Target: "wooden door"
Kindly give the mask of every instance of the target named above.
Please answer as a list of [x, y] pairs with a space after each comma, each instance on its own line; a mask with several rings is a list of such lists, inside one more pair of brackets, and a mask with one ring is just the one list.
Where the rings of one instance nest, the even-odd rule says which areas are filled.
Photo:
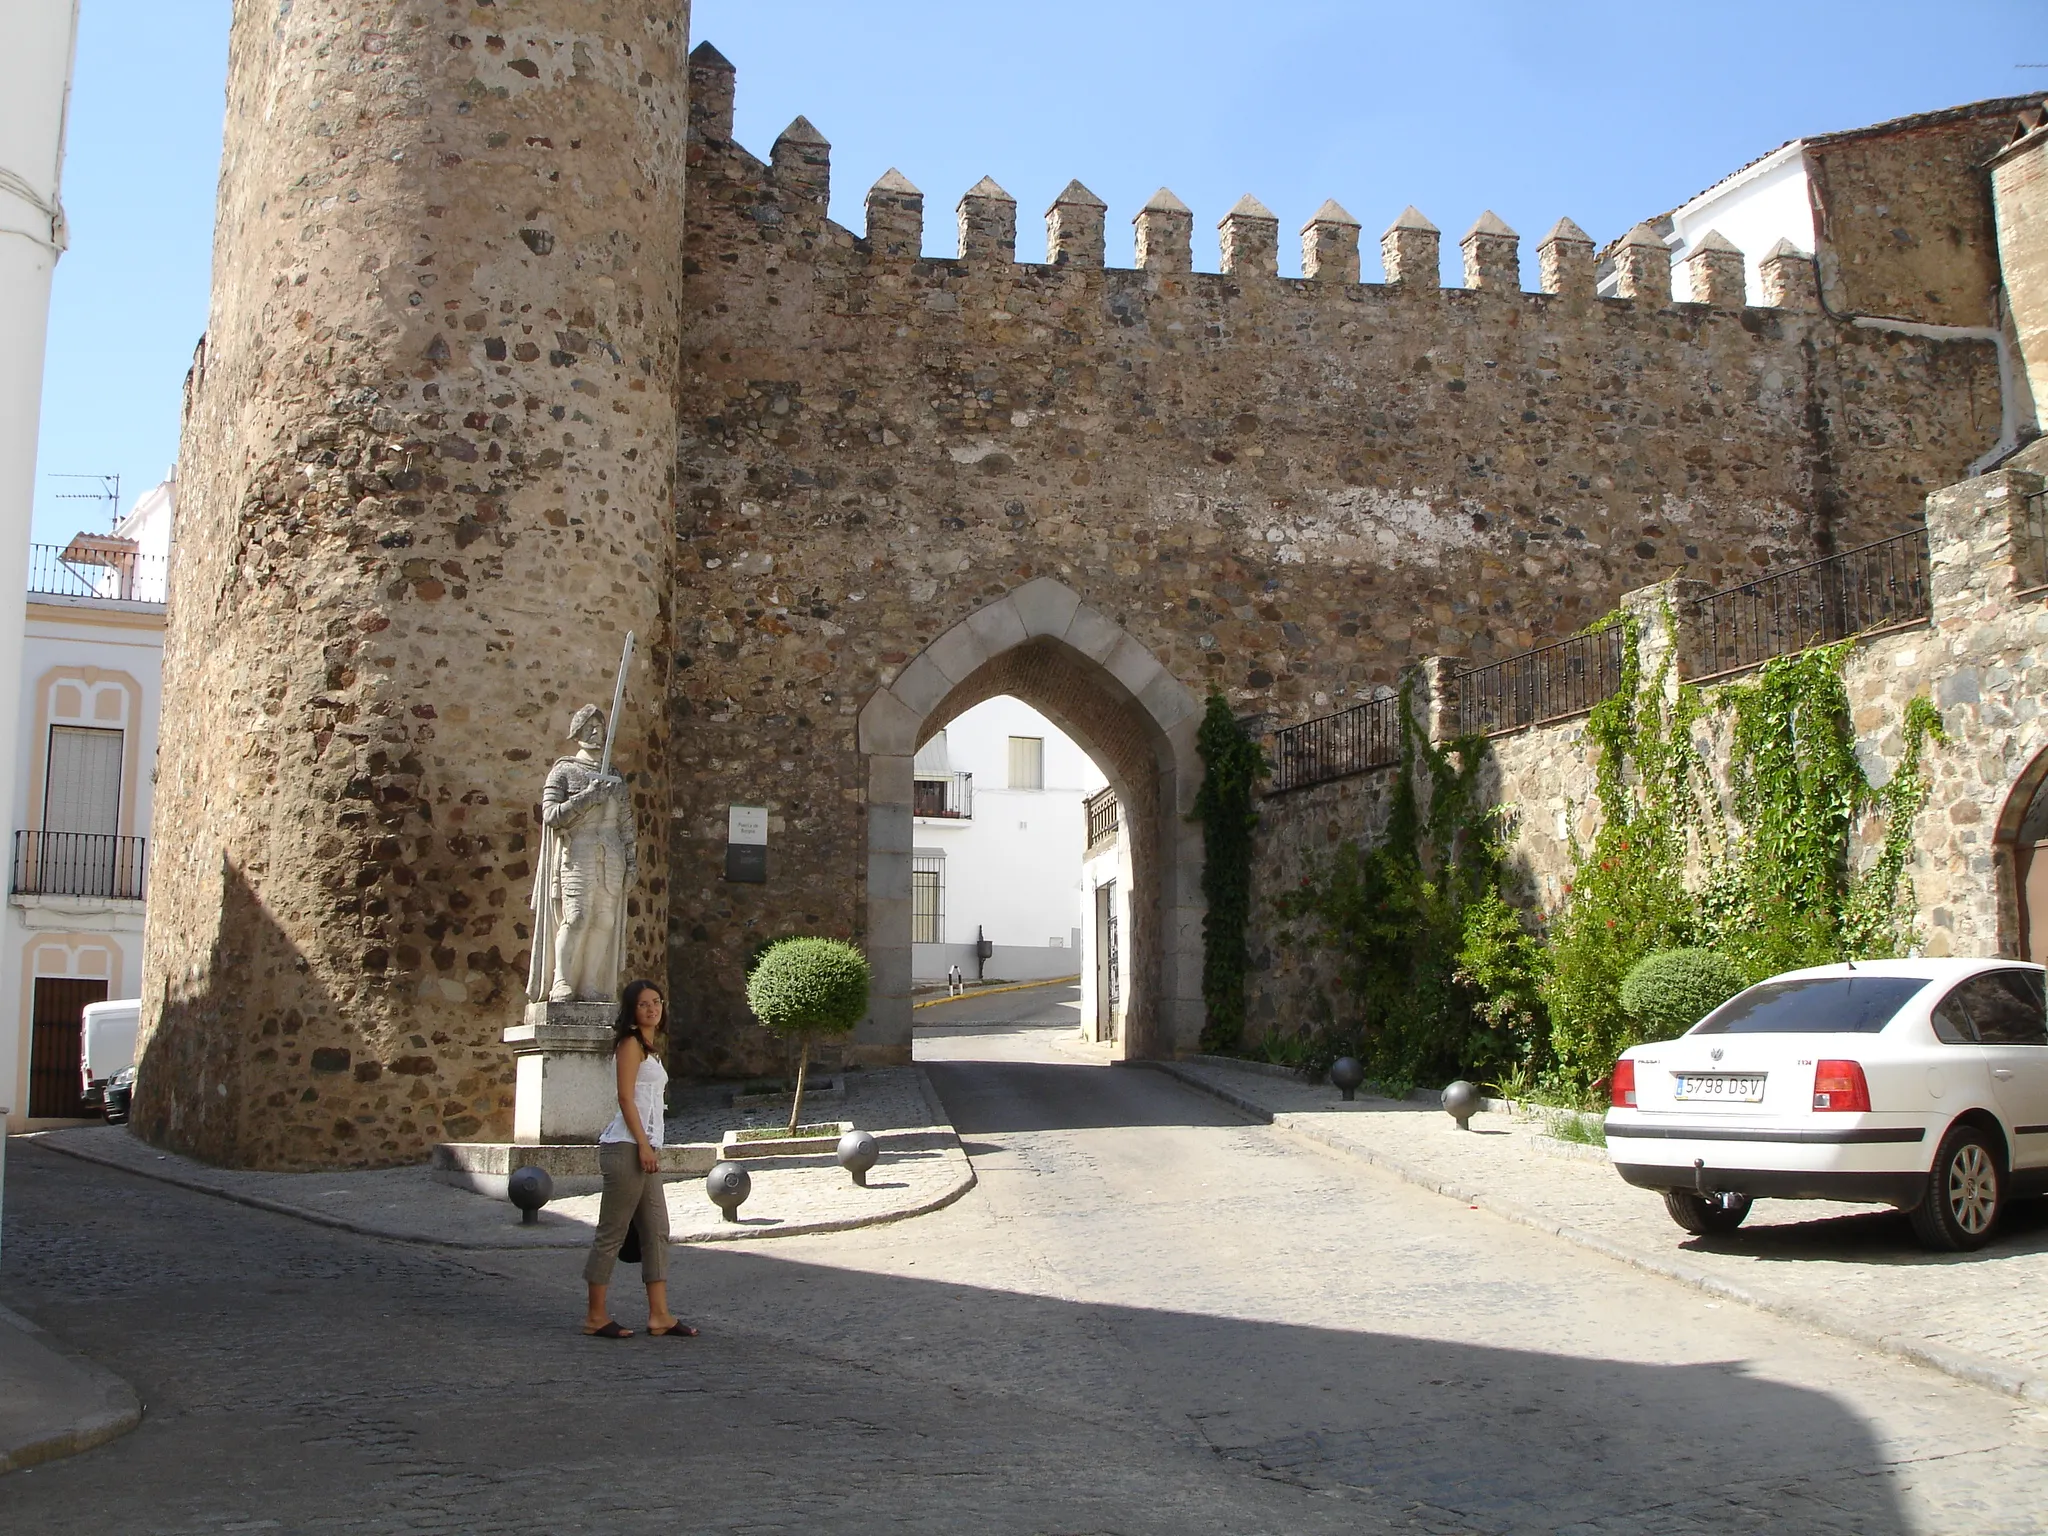
[[29, 1116], [33, 1118], [83, 1118], [87, 1114], [82, 1099], [82, 1009], [88, 1004], [108, 999], [108, 983], [104, 980], [36, 977], [33, 993]]

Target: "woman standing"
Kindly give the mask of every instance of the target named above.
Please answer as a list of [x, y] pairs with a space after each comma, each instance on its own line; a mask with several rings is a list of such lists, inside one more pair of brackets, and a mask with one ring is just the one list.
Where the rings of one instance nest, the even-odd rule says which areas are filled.
[[596, 1234], [585, 1268], [588, 1302], [584, 1334], [618, 1340], [632, 1334], [608, 1316], [607, 1287], [621, 1247], [637, 1219], [643, 1281], [647, 1288], [650, 1336], [696, 1337], [698, 1330], [676, 1319], [669, 1310], [666, 1289], [669, 1225], [657, 1149], [663, 1139], [663, 1101], [667, 1074], [652, 1043], [663, 1027], [665, 1000], [654, 983], [639, 979], [626, 986], [614, 1026], [618, 1111], [598, 1139], [603, 1188]]

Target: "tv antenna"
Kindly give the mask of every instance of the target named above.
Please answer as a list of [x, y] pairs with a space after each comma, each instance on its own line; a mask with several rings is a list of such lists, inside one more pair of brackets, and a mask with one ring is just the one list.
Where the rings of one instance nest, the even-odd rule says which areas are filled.
[[92, 474], [51, 472], [49, 478], [97, 482], [100, 489], [84, 491], [54, 494], [54, 499], [67, 500], [83, 500], [107, 504], [110, 526], [118, 522], [120, 514], [121, 474]]

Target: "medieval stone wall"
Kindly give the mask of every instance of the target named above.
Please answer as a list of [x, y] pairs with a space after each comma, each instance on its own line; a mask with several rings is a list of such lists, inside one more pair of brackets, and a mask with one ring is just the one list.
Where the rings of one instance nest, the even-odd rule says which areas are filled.
[[[1871, 784], [1883, 785], [1901, 759], [1906, 706], [1918, 696], [1934, 702], [1950, 740], [1925, 748], [1930, 799], [1915, 823], [1909, 877], [1918, 945], [1930, 956], [2022, 955], [2026, 941], [2015, 856], [2024, 823], [2030, 840], [2048, 840], [2048, 796], [2029, 821], [2034, 797], [2048, 776], [2048, 519], [2042, 474], [2018, 466], [1945, 489], [1928, 499], [1932, 618], [1866, 639], [1847, 654], [1842, 673], [1861, 763]], [[1254, 965], [1247, 1033], [1289, 1035], [1332, 1019], [1345, 1006], [1336, 957], [1307, 943], [1277, 904], [1305, 878], [1318, 874], [1343, 842], [1370, 848], [1382, 839], [1396, 774], [1385, 768], [1263, 801], [1250, 944]], [[1573, 870], [1572, 847], [1589, 848], [1599, 827], [1595, 758], [1582, 717], [1493, 738], [1482, 778], [1487, 801], [1502, 808], [1514, 833], [1509, 862], [1519, 899], [1540, 922], [1560, 908]], [[1734, 825], [1727, 789], [1733, 718], [1719, 700], [1741, 676], [1706, 685], [1695, 739]], [[1664, 655], [1687, 644], [1665, 621], [1676, 606], [1669, 584], [1631, 595], [1643, 628], [1644, 675], [1657, 676]], [[1851, 868], [1860, 873], [1878, 857], [1886, 827], [1866, 816], [1851, 850]], [[1675, 695], [1684, 663], [1666, 672], [1667, 697]], [[2048, 468], [2048, 453], [2037, 448], [2019, 462]]]
[[[1540, 253], [1553, 292], [1521, 292], [1513, 232], [1485, 227], [1467, 247], [1471, 289], [1436, 287], [1436, 232], [1417, 216], [1388, 235], [1397, 283], [1358, 283], [1357, 224], [1328, 204], [1304, 234], [1313, 279], [1274, 276], [1277, 221], [1249, 199], [1224, 222], [1230, 273], [1192, 272], [1191, 217], [1168, 193], [1138, 213], [1142, 270], [1104, 269], [1105, 209], [1077, 183], [1049, 211], [1047, 264], [1015, 261], [1016, 206], [990, 181], [961, 200], [962, 259], [922, 258], [923, 198], [893, 173], [871, 193], [865, 239], [828, 221], [829, 146], [800, 118], [762, 162], [731, 141], [732, 68], [703, 48], [696, 54], [678, 490], [674, 981], [688, 1012], [688, 1064], [722, 1070], [755, 1064], [739, 991], [744, 958], [762, 939], [807, 928], [859, 935], [864, 907], [859, 761], [851, 724], [861, 699], [946, 627], [1035, 575], [1053, 575], [1127, 630], [1191, 690], [1224, 689], [1237, 708], [1295, 720], [1370, 694], [1424, 652], [1496, 656], [1584, 625], [1628, 591], [1680, 567], [1716, 584], [1910, 526], [1927, 495], [1998, 438], [2001, 393], [1991, 344], [1874, 332], [1817, 312], [1592, 298], [1592, 248], [1570, 228]], [[766, 800], [783, 825], [765, 887], [719, 881], [725, 806]]]
[[[282, 1167], [409, 1161], [438, 1139], [510, 1133], [512, 1062], [500, 1036], [521, 1015], [538, 791], [576, 705], [607, 701], [624, 631], [638, 629], [643, 655], [619, 747], [645, 829], [660, 829], [670, 805], [664, 756], [680, 223], [685, 140], [687, 4], [509, 0], [482, 10], [427, 0], [304, 0], [235, 8], [210, 327], [190, 385], [170, 612], [136, 1125], [155, 1141], [214, 1160]], [[629, 949], [635, 968], [654, 968], [664, 945], [666, 874], [659, 835], [643, 839], [643, 877]]]

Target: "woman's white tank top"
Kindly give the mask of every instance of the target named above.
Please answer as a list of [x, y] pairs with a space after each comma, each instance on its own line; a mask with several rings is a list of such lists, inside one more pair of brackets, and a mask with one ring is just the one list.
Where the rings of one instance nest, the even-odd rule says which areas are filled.
[[[668, 1075], [659, 1059], [649, 1056], [640, 1063], [635, 1080], [634, 1101], [650, 1144], [658, 1147], [664, 1144], [663, 1101]], [[616, 1112], [599, 1137], [600, 1143], [630, 1142], [634, 1139], [625, 1122], [623, 1112]]]

